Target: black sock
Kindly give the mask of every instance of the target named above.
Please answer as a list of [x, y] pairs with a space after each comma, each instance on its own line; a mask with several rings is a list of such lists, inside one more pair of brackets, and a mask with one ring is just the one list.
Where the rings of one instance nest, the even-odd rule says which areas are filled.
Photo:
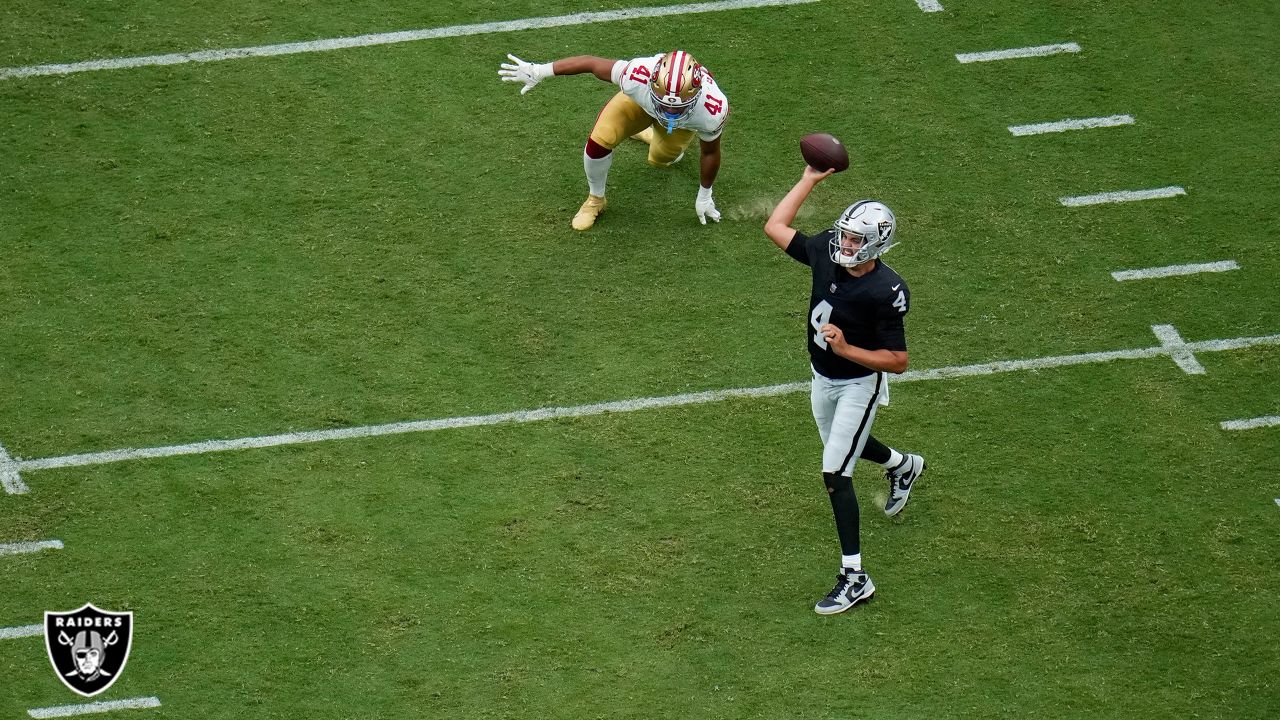
[[860, 455], [860, 459], [867, 460], [878, 464], [883, 465], [889, 462], [891, 458], [891, 453], [890, 448], [882, 443], [872, 436], [868, 436], [863, 449]]
[[823, 473], [824, 482], [828, 491], [843, 555], [855, 555], [860, 553], [859, 520], [859, 507], [850, 477], [833, 473]]

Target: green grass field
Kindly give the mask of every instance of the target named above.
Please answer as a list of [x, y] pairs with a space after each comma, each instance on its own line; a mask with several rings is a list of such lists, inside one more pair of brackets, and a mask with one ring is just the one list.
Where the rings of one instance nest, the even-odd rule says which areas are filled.
[[[1189, 342], [1280, 334], [1280, 170], [1280, 7], [1266, 0], [1225, 4], [942, 0], [944, 13], [923, 13], [914, 2], [822, 2], [489, 34], [319, 53], [0, 80], [0, 304], [0, 445], [22, 460], [805, 381], [808, 274], [763, 237], [763, 218], [800, 174], [799, 137], [828, 130], [849, 145], [854, 167], [819, 187], [797, 224], [816, 233], [854, 199], [875, 195], [897, 211], [901, 244], [887, 259], [912, 285], [908, 330], [913, 370], [1157, 346], [1152, 325], [1171, 324]], [[931, 464], [904, 514], [886, 520], [880, 468], [858, 467], [864, 560], [879, 589], [873, 602], [832, 618], [811, 612], [837, 571], [838, 547], [819, 473], [821, 449], [804, 393], [574, 418], [31, 471], [26, 494], [0, 495], [0, 544], [59, 538], [64, 550], [0, 557], [0, 629], [85, 604], [136, 613], [135, 643], [123, 678], [97, 701], [156, 695], [160, 709], [120, 711], [137, 718], [1272, 718], [1280, 716], [1280, 427], [1223, 431], [1221, 421], [1280, 415], [1280, 344], [1195, 354], [1206, 373], [1188, 375], [1167, 356], [898, 384], [874, 434]], [[0, 8], [0, 68], [264, 44], [632, 7], [635, 2], [199, 3], [19, 1]], [[568, 227], [585, 194], [580, 146], [611, 88], [589, 77], [552, 78], [524, 96], [495, 73], [508, 52], [539, 62], [579, 53], [624, 58], [686, 47], [713, 71], [733, 104], [716, 195], [725, 222], [702, 228], [694, 215], [697, 162], [655, 171], [637, 143], [615, 152], [607, 211], [589, 234]], [[54, 677], [39, 637], [0, 639], [0, 719], [81, 701]], [[1005, 126], [1126, 113], [1133, 126], [1014, 138]], [[1179, 198], [1067, 209], [1059, 197], [1176, 185]], [[1082, 53], [963, 65], [954, 54], [1071, 41]], [[1231, 259], [1239, 270], [1117, 283], [1111, 271]]]

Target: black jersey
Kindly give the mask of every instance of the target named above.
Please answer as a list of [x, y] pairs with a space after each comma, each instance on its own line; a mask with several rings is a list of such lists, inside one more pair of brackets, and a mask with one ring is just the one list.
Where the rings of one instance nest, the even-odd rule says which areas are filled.
[[842, 357], [833, 352], [818, 329], [828, 322], [840, 328], [847, 343], [868, 350], [907, 351], [903, 318], [909, 310], [910, 294], [907, 284], [893, 269], [877, 258], [871, 271], [856, 278], [830, 258], [830, 242], [836, 231], [829, 229], [812, 237], [796, 232], [786, 251], [794, 259], [811, 267], [812, 286], [807, 328], [807, 344], [814, 369], [823, 376], [833, 379], [846, 379], [866, 376], [875, 371]]

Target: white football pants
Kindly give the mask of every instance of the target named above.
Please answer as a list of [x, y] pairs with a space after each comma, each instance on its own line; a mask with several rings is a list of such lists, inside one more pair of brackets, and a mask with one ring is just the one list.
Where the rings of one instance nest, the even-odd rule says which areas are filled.
[[828, 378], [814, 371], [811, 386], [811, 401], [812, 411], [824, 447], [822, 467], [824, 473], [833, 473], [851, 476], [853, 468], [870, 434], [878, 404], [887, 404], [888, 391], [886, 374], [878, 371], [861, 378], [838, 380]]

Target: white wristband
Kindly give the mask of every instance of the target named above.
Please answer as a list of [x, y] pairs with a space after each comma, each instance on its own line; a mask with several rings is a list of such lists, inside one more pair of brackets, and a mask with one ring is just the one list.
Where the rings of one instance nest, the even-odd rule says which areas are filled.
[[712, 188], [709, 188], [700, 186], [698, 191], [697, 198], [698, 201], [704, 201], [710, 199], [712, 196]]
[[540, 81], [548, 78], [554, 76], [553, 63], [545, 63], [541, 64], [532, 64], [532, 72], [534, 77]]

